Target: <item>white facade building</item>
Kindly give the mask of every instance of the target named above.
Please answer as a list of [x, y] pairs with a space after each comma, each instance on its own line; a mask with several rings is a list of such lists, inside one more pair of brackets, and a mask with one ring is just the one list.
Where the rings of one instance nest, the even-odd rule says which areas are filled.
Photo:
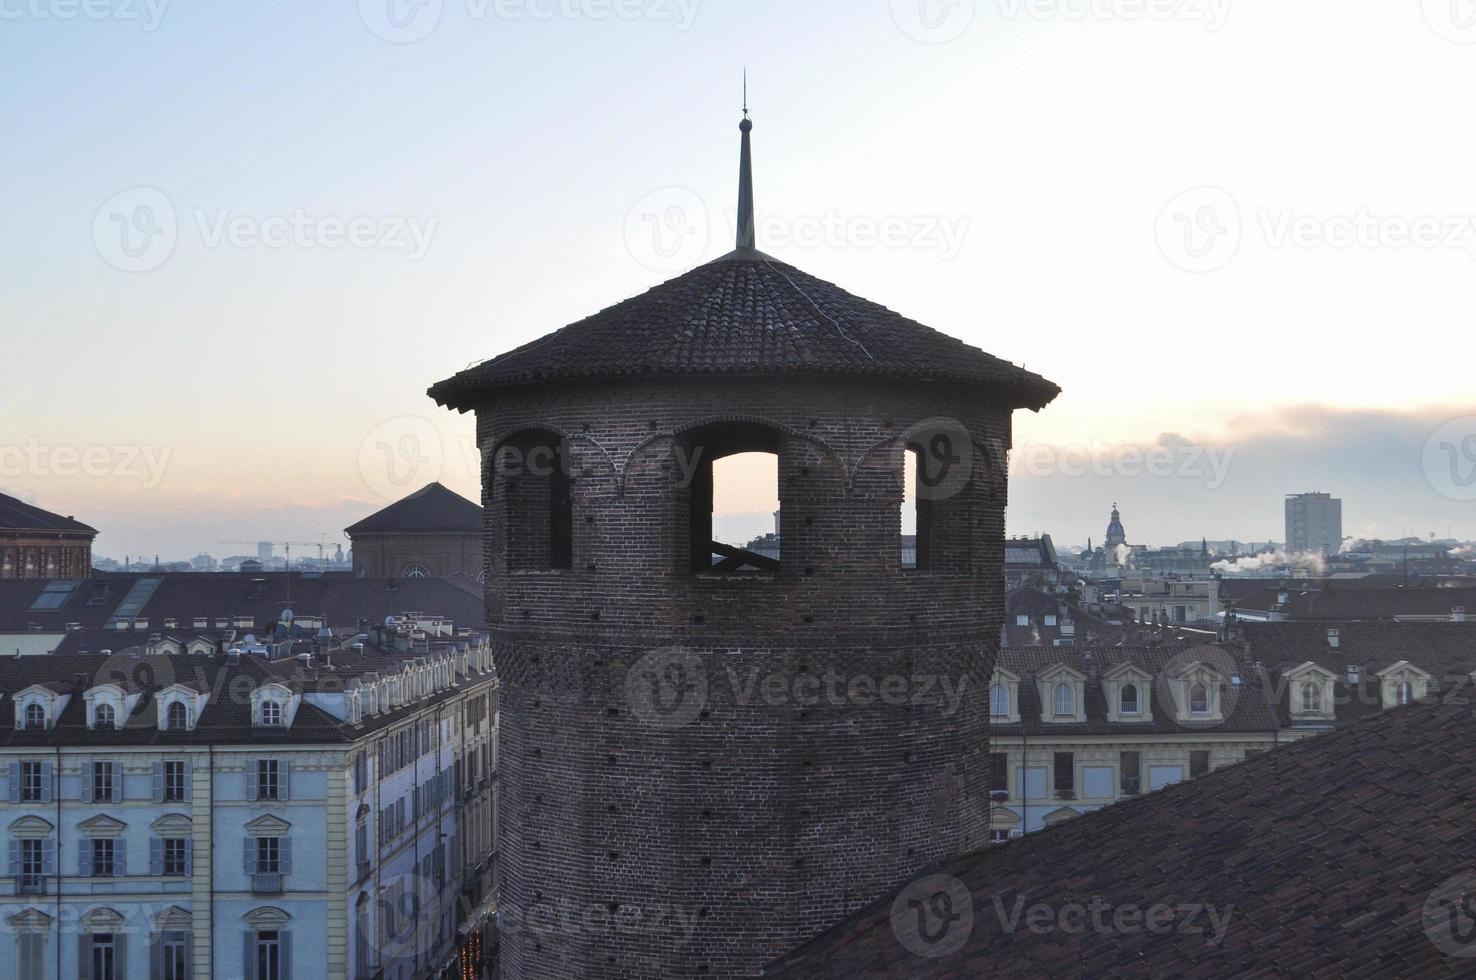
[[322, 658], [269, 661], [250, 655], [102, 655], [17, 658], [0, 664], [0, 819], [8, 844], [0, 879], [0, 976], [17, 980], [166, 980], [482, 976], [481, 932], [493, 910], [488, 894], [495, 865], [496, 681], [485, 637], [464, 637], [411, 654], [360, 643]]

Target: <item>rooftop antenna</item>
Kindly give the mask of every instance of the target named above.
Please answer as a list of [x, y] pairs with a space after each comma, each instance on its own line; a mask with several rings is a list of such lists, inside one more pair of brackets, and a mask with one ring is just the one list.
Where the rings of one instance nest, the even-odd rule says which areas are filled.
[[747, 101], [747, 80], [745, 67], [743, 81], [743, 116], [739, 127], [742, 134], [741, 147], [736, 248], [741, 249], [752, 249], [756, 248], [754, 221], [753, 185], [750, 135], [753, 125], [749, 117]]

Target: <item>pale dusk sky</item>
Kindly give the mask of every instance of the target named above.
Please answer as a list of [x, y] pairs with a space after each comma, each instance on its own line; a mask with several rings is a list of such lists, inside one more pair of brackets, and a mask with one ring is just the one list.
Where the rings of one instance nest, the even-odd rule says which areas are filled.
[[0, 106], [8, 133], [0, 164], [0, 264], [5, 358], [0, 489], [98, 526], [100, 555], [230, 553], [223, 539], [318, 538], [434, 478], [477, 496], [471, 419], [436, 409], [423, 390], [438, 379], [632, 295], [731, 248], [741, 71], [749, 68], [761, 249], [1055, 380], [1066, 393], [1039, 416], [1020, 413], [1009, 527], [1076, 544], [1101, 534], [1115, 499], [1135, 543], [1168, 544], [1195, 537], [1280, 538], [1281, 494], [1321, 488], [1343, 496], [1347, 533], [1476, 536], [1468, 474], [1476, 464], [1470, 301], [1475, 273], [1476, 11], [1445, 0], [1391, 4], [1377, 0], [891, 0], [368, 0], [327, 4], [0, 0]]

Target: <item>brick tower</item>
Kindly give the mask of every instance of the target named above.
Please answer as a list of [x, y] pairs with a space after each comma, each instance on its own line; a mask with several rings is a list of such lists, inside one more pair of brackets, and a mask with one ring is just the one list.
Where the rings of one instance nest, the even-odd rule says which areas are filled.
[[[475, 413], [483, 463], [488, 614], [501, 681], [500, 823], [502, 971], [509, 979], [758, 976], [764, 964], [921, 870], [988, 841], [988, 684], [1003, 616], [1005, 461], [1013, 408], [1042, 409], [1059, 391], [1051, 382], [763, 255], [754, 246], [749, 120], [744, 115], [737, 250], [649, 291], [431, 387], [438, 404]], [[763, 545], [723, 540], [713, 529], [714, 461], [753, 451], [777, 456], [778, 534]], [[909, 466], [916, 478], [915, 503], [903, 503]]]

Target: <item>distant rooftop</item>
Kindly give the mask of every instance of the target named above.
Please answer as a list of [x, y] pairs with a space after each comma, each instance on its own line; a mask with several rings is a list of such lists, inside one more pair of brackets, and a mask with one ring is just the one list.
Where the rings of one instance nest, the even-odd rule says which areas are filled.
[[483, 525], [483, 512], [480, 506], [450, 490], [438, 482], [434, 482], [346, 528], [345, 533], [351, 536], [358, 534], [382, 532], [457, 532], [480, 533]]
[[74, 532], [96, 535], [97, 530], [68, 516], [61, 516], [24, 502], [12, 496], [0, 493], [0, 531]]

